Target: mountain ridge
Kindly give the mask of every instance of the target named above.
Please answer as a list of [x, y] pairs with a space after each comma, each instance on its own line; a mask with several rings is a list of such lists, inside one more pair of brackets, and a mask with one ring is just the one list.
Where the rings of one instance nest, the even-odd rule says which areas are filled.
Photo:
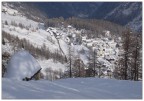
[[[48, 16], [48, 17], [52, 18], [57, 17], [61, 17], [68, 18], [74, 16], [80, 18], [85, 18], [92, 19], [90, 18], [97, 19], [101, 19], [110, 21], [124, 26], [128, 26], [135, 30], [136, 31], [141, 31], [142, 27], [142, 17], [137, 18], [139, 17], [137, 16], [142, 16], [142, 3], [140, 2], [47, 2], [44, 4], [45, 3], [38, 4], [40, 3], [34, 3], [39, 9], [44, 11]], [[44, 5], [46, 6], [44, 7], [42, 7], [41, 4]], [[138, 23], [140, 26], [137, 27]], [[139, 18], [136, 20], [134, 19]], [[129, 25], [130, 24], [132, 25]]]
[[[31, 13], [33, 13], [32, 15], [37, 15], [37, 18], [32, 17], [34, 16], [29, 16], [32, 14], [27, 13], [24, 13], [28, 16], [35, 19], [44, 22], [43, 19], [50, 18], [57, 18], [62, 17], [65, 19], [72, 17], [76, 17], [84, 19], [98, 19], [110, 21], [121, 25], [123, 26], [127, 26], [134, 30], [135, 31], [142, 31], [142, 2], [18, 2], [16, 3], [10, 2], [11, 4], [15, 4], [14, 6], [22, 12], [26, 11], [26, 10], [22, 8], [27, 8], [27, 10], [31, 11]], [[31, 9], [35, 9], [33, 11], [29, 10]], [[38, 12], [39, 13], [32, 12], [34, 11]]]

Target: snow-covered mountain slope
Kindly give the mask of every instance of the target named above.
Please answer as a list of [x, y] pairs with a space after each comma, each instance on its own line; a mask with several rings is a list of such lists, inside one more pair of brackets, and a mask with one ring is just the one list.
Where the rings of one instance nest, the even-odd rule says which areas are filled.
[[[2, 30], [10, 34], [17, 36], [21, 39], [25, 39], [24, 38], [30, 41], [30, 43], [31, 43], [36, 47], [41, 47], [44, 43], [47, 47], [51, 47], [50, 50], [51, 52], [55, 52], [53, 51], [57, 49], [59, 50], [59, 47], [57, 41], [56, 43], [57, 39], [55, 37], [50, 35], [51, 34], [47, 32], [43, 29], [41, 29], [42, 23], [36, 22], [32, 20], [28, 19], [24, 16], [22, 18], [19, 14], [15, 13], [17, 14], [14, 16], [9, 14], [9, 10], [10, 12], [14, 9], [6, 8], [8, 9], [7, 13], [2, 13], [2, 22], [5, 23], [3, 22], [7, 21], [8, 25], [4, 25]], [[21, 28], [17, 25], [22, 24], [23, 27], [25, 27], [25, 28]], [[16, 25], [12, 25], [13, 22]], [[54, 41], [52, 42], [48, 41], [50, 40]]]
[[[105, 37], [96, 38], [92, 39], [88, 39], [87, 36], [83, 36], [82, 34], [83, 30], [84, 29], [78, 30], [70, 25], [69, 24], [66, 28], [62, 25], [58, 27], [53, 27], [45, 28], [43, 23], [34, 21], [30, 19], [29, 19], [25, 16], [21, 16], [21, 13], [14, 9], [8, 6], [3, 6], [4, 9], [5, 7], [5, 12], [2, 12], [2, 31], [4, 31], [11, 35], [16, 36], [20, 39], [25, 39], [29, 41], [35, 48], [39, 48], [40, 50], [43, 45], [46, 49], [48, 49], [51, 53], [55, 53], [57, 52], [68, 59], [68, 50], [70, 45], [72, 53], [74, 60], [78, 58], [80, 58], [83, 62], [85, 66], [83, 67], [87, 68], [89, 65], [90, 59], [89, 55], [94, 53], [93, 52], [95, 49], [97, 56], [97, 61], [101, 63], [104, 67], [102, 67], [104, 71], [102, 71], [107, 73], [107, 70], [113, 71], [114, 63], [117, 60], [118, 56], [119, 48], [115, 45], [117, 45], [117, 42], [113, 39], [111, 38], [110, 31], [104, 30], [103, 33], [105, 33]], [[52, 66], [47, 66], [45, 65], [49, 65], [50, 61], [54, 61], [52, 60], [39, 60], [43, 69], [42, 72], [46, 68]], [[60, 68], [64, 71], [66, 68], [66, 64], [62, 64], [57, 69], [61, 69]], [[54, 63], [52, 67], [54, 71], [58, 65]]]
[[141, 31], [142, 27], [142, 3], [140, 2], [127, 2], [125, 3], [120, 3], [119, 5], [106, 15], [105, 15], [104, 19], [112, 21], [119, 23], [123, 25], [126, 25], [130, 27], [134, 30], [139, 31]]
[[[2, 18], [3, 26], [2, 30], [11, 35], [16, 36], [20, 39], [25, 39], [29, 41], [33, 46], [37, 48], [42, 48], [40, 47], [44, 46], [49, 49], [49, 50], [51, 53], [55, 53], [56, 51], [63, 55], [67, 57], [68, 53], [68, 40], [71, 40], [66, 36], [68, 36], [68, 32], [66, 28], [66, 32], [63, 31], [58, 28], [51, 28], [51, 27], [46, 30], [45, 29], [43, 23], [37, 22], [29, 19], [25, 16], [21, 16], [21, 13], [20, 13], [16, 10], [6, 6], [2, 7], [6, 9], [6, 10], [7, 11], [2, 13]], [[14, 46], [10, 46], [9, 42], [5, 42], [7, 43], [1, 48], [3, 48], [3, 52], [14, 53], [12, 48], [10, 47], [16, 47]], [[65, 70], [65, 65], [58, 62], [58, 64], [57, 66], [54, 62], [53, 65], [51, 66], [55, 71], [56, 67], [60, 67], [63, 71]], [[39, 61], [43, 63], [42, 66], [43, 69], [51, 62], [54, 60], [47, 60], [42, 61]], [[86, 50], [86, 47], [84, 46], [78, 46], [79, 48], [77, 49], [80, 49], [80, 47], [84, 47]], [[78, 54], [76, 50], [75, 49], [75, 53]], [[83, 55], [82, 55], [83, 57], [85, 56]], [[44, 65], [44, 68], [43, 67]]]
[[[34, 6], [34, 5], [29, 2], [2, 2], [3, 7], [2, 8], [2, 12], [6, 12], [4, 11], [9, 9], [6, 8], [11, 8], [16, 10], [17, 13], [18, 11], [21, 15], [22, 16], [26, 16], [26, 17], [35, 21], [40, 21], [44, 22], [44, 19], [48, 18], [47, 17], [43, 11], [41, 11]], [[13, 16], [13, 13], [9, 13], [12, 14]]]
[[2, 99], [142, 99], [142, 82], [132, 81], [116, 80], [108, 79], [88, 78], [78, 78], [64, 79], [53, 81], [53, 82], [45, 80], [33, 81], [26, 82], [24, 81], [16, 81], [18, 80], [13, 81], [13, 79], [9, 79], [3, 78], [2, 81]]
[[[42, 69], [41, 71], [43, 74], [44, 75], [44, 79], [46, 79], [46, 75], [48, 75], [46, 74], [46, 69], [50, 68], [49, 69], [52, 69], [53, 71], [58, 71], [64, 73], [64, 72], [67, 68], [66, 68], [66, 64], [62, 64], [63, 63], [57, 62], [56, 63], [53, 61], [53, 59], [49, 59], [49, 60], [42, 60], [40, 59], [38, 61], [42, 68]], [[59, 79], [60, 77], [58, 77]], [[51, 80], [50, 78], [49, 80]], [[59, 76], [60, 76], [60, 75]]]

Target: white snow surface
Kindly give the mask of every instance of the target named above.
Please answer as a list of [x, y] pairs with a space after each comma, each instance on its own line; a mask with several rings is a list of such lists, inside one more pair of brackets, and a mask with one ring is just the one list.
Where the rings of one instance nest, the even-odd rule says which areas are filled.
[[108, 79], [90, 78], [79, 78], [63, 79], [57, 80], [52, 82], [47, 80], [31, 81], [25, 82], [27, 81], [21, 81], [17, 80], [13, 81], [12, 79], [4, 78], [2, 80], [2, 99], [142, 99], [142, 83], [141, 81], [137, 81], [119, 80]]
[[59, 62], [54, 62], [53, 59], [48, 59], [50, 60], [38, 60], [39, 64], [40, 64], [42, 69], [41, 72], [45, 75], [46, 75], [45, 70], [46, 68], [50, 68], [55, 71], [58, 70], [60, 70], [61, 69], [63, 73], [66, 69], [66, 65], [65, 67], [66, 64], [62, 64]]
[[13, 55], [9, 61], [7, 67], [7, 71], [5, 75], [6, 78], [16, 79], [21, 80], [26, 77], [30, 77], [29, 78], [35, 74], [33, 73], [35, 73], [41, 68], [39, 64], [30, 53], [24, 50], [22, 50], [18, 52]]
[[10, 53], [12, 55], [14, 53], [13, 48], [10, 44], [11, 43], [6, 43], [4, 46], [2, 43], [2, 51], [3, 53], [6, 52]]
[[9, 25], [11, 22], [12, 21], [13, 21], [18, 24], [20, 23], [24, 25], [25, 26], [30, 26], [34, 28], [38, 27], [38, 22], [36, 22], [32, 20], [25, 18], [27, 17], [22, 17], [18, 15], [16, 16], [12, 16], [8, 14], [1, 13], [2, 15], [2, 21], [7, 21]]

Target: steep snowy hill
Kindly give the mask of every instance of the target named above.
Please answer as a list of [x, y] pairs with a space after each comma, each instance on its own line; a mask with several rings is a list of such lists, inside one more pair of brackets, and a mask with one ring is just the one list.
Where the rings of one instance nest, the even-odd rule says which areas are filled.
[[25, 16], [29, 19], [33, 19], [32, 20], [44, 22], [44, 19], [48, 18], [47, 17], [47, 16], [44, 12], [39, 10], [40, 9], [36, 9], [38, 8], [33, 5], [33, 4], [25, 2], [2, 2], [2, 5], [6, 7], [6, 8], [2, 8], [2, 12], [6, 12], [4, 11], [8, 9], [7, 8], [11, 8], [17, 10], [17, 12], [21, 13], [21, 16]]
[[[3, 12], [2, 15], [2, 20], [3, 26], [2, 31], [6, 32], [2, 34], [4, 34], [8, 33], [7, 35], [12, 35], [10, 36], [18, 37], [15, 39], [9, 40], [5, 38], [4, 39], [5, 41], [8, 40], [2, 48], [3, 48], [3, 52], [14, 53], [15, 51], [19, 51], [18, 46], [17, 44], [21, 45], [17, 41], [16, 43], [12, 43], [16, 41], [16, 39], [19, 38], [19, 40], [27, 40], [28, 44], [32, 44], [30, 45], [36, 48], [34, 49], [40, 49], [41, 51], [45, 51], [41, 48], [47, 49], [51, 54], [55, 54], [59, 53], [61, 55], [66, 58], [68, 57], [68, 50], [69, 42], [70, 38], [68, 37], [69, 35], [69, 29], [67, 28], [54, 28], [50, 27], [46, 29], [44, 28], [44, 24], [27, 18], [26, 16], [21, 16], [21, 13], [14, 9], [8, 6], [3, 6], [6, 12]], [[65, 71], [66, 67], [65, 69], [66, 65], [59, 62], [60, 60], [56, 62], [55, 63], [53, 58], [49, 60], [45, 60], [39, 59], [39, 60], [42, 66], [42, 71], [45, 71], [45, 68], [50, 68], [53, 70], [57, 70], [62, 69], [60, 70]], [[88, 50], [85, 46], [78, 45], [77, 47], [79, 47], [77, 50], [73, 44], [74, 40], [70, 40], [72, 41], [71, 45], [72, 49], [75, 49], [74, 55], [80, 54], [78, 52], [82, 50], [80, 49], [85, 49], [85, 51], [89, 51]], [[87, 57], [85, 54], [81, 55], [83, 54], [79, 55], [82, 56], [79, 58], [85, 59], [85, 62], [83, 63], [87, 63]], [[25, 46], [26, 42], [22, 43], [22, 45], [23, 49]], [[30, 53], [33, 55], [35, 55], [34, 51]], [[74, 33], [78, 31], [76, 30], [72, 32]], [[12, 47], [11, 49], [9, 46], [9, 45]], [[46, 56], [48, 54], [47, 52]], [[52, 61], [54, 63], [51, 63]], [[79, 30], [78, 32], [80, 32]], [[2, 35], [4, 36], [6, 35]], [[29, 49], [28, 51], [30, 51]], [[43, 74], [45, 74], [44, 72]], [[30, 50], [30, 47], [29, 48]], [[50, 65], [51, 64], [51, 67]]]
[[23, 81], [19, 81], [11, 79], [3, 78], [2, 81], [2, 99], [142, 99], [142, 82], [129, 81], [117, 80], [108, 79], [88, 78], [80, 78], [64, 79], [53, 81], [53, 82], [45, 80], [35, 81], [31, 81], [27, 82]]
[[[30, 47], [32, 47], [36, 50], [37, 48], [37, 54], [33, 51], [31, 51], [31, 54], [35, 56], [36, 55], [40, 52], [41, 52], [43, 56], [47, 55], [51, 53], [51, 57], [55, 54], [56, 55], [52, 58], [46, 58], [46, 60], [39, 59], [40, 63], [41, 63], [42, 71], [45, 71], [45, 68], [50, 68], [50, 67], [55, 70], [56, 69], [62, 69], [62, 71], [64, 71], [68, 70], [67, 65], [66, 67], [66, 62], [60, 63], [61, 64], [55, 62], [50, 65], [50, 61], [54, 61], [54, 58], [60, 58], [58, 62], [63, 59], [55, 56], [58, 54], [62, 56], [66, 59], [68, 60], [69, 56], [69, 46], [71, 49], [73, 57], [73, 61], [72, 64], [76, 64], [75, 63], [79, 58], [82, 62], [83, 68], [85, 69], [92, 66], [88, 65], [94, 60], [91, 60], [92, 55], [94, 51], [95, 50], [97, 54], [97, 60], [100, 64], [102, 66], [102, 71], [101, 71], [104, 76], [108, 76], [108, 71], [113, 72], [114, 70], [114, 62], [117, 60], [118, 56], [119, 48], [115, 45], [119, 44], [111, 37], [111, 32], [107, 30], [103, 30], [103, 32], [101, 32], [105, 34], [105, 37], [95, 38], [88, 38], [87, 35], [83, 35], [84, 29], [79, 29], [79, 30], [70, 25], [67, 25], [66, 27], [62, 25], [58, 27], [51, 27], [45, 28], [44, 24], [33, 20], [28, 18], [25, 16], [21, 16], [21, 13], [11, 7], [7, 6], [3, 6], [6, 10], [2, 14], [2, 31], [6, 32], [2, 34], [4, 34], [9, 33], [7, 34], [13, 36], [17, 37], [13, 40], [10, 41], [13, 42], [17, 40], [15, 39], [23, 40], [27, 40], [27, 44], [31, 45], [27, 48], [29, 52], [31, 49]], [[11, 44], [15, 50], [15, 51], [19, 51], [17, 50], [18, 45], [13, 45], [19, 43], [17, 42], [13, 44]], [[25, 43], [21, 43], [19, 46], [24, 48], [26, 45], [26, 41], [22, 41]], [[6, 45], [3, 45], [3, 49], [6, 50], [7, 42]], [[58, 64], [60, 65], [59, 68], [57, 68]], [[48, 51], [45, 54], [44, 51]], [[76, 68], [78, 66], [72, 66]]]
[[142, 3], [140, 2], [127, 2], [125, 3], [121, 3], [111, 11], [107, 13], [104, 17], [104, 19], [117, 23], [121, 24], [122, 25], [126, 25], [132, 27], [132, 29], [137, 31], [141, 31], [142, 27]]

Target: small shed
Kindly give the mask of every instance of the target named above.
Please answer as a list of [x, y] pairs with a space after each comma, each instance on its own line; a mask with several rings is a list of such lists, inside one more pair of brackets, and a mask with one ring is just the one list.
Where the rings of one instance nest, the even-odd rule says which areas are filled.
[[7, 66], [7, 71], [5, 75], [4, 76], [4, 77], [13, 79], [24, 80], [28, 81], [29, 80], [34, 79], [35, 76], [40, 73], [41, 68], [39, 64], [36, 60], [28, 51], [22, 50], [18, 52], [13, 55], [10, 59]]

